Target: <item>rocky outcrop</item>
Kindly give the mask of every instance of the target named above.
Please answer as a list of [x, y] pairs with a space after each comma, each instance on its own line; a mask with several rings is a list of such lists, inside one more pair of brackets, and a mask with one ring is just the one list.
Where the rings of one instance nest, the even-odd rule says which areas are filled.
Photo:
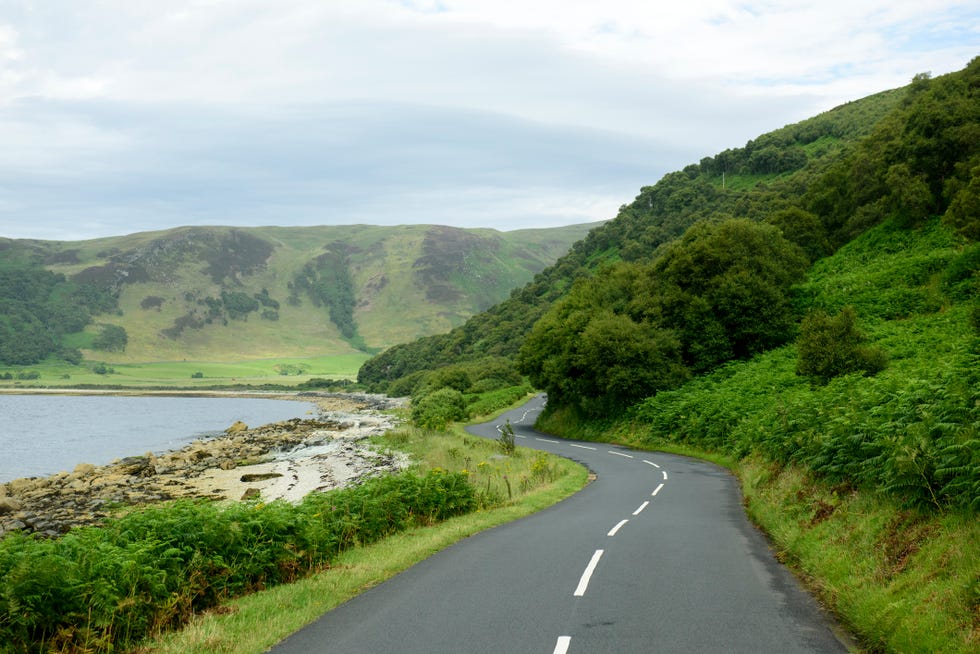
[[0, 484], [0, 537], [17, 530], [54, 538], [74, 527], [99, 523], [120, 507], [151, 504], [178, 498], [238, 499], [260, 497], [267, 502], [275, 499], [298, 500], [309, 491], [326, 490], [354, 483], [366, 477], [400, 469], [408, 462], [401, 457], [377, 452], [362, 442], [372, 435], [382, 433], [395, 426], [393, 416], [359, 409], [376, 403], [354, 403], [355, 412], [330, 411], [315, 419], [294, 419], [253, 429], [238, 422], [217, 438], [196, 441], [179, 450], [157, 455], [152, 453], [120, 459], [106, 466], [81, 463], [74, 470], [40, 478], [23, 478]]

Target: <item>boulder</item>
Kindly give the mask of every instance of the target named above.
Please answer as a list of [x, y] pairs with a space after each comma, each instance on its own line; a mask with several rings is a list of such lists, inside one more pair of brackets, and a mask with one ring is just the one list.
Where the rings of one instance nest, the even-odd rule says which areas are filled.
[[20, 510], [22, 507], [21, 503], [15, 499], [10, 497], [0, 497], [0, 515], [4, 515], [9, 513], [13, 513]]
[[225, 433], [230, 435], [240, 433], [248, 430], [248, 425], [241, 421], [237, 421], [225, 430]]

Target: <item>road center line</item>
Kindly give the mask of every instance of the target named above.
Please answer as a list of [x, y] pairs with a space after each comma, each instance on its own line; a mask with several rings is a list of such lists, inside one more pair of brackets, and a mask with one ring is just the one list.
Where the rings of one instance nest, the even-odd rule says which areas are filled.
[[654, 467], [659, 468], [661, 466], [656, 463], [648, 460], [643, 460], [643, 462], [648, 464]]
[[668, 479], [668, 475], [666, 471], [662, 471], [663, 479], [666, 481]]
[[589, 450], [595, 451], [598, 449], [595, 447], [586, 446], [572, 443], [568, 445], [572, 447]]
[[644, 501], [633, 513], [634, 516], [638, 515], [649, 505], [649, 501]]
[[573, 595], [579, 597], [584, 596], [591, 578], [600, 559], [603, 554], [604, 550], [598, 548], [593, 555], [588, 565], [583, 573], [575, 590]]
[[659, 492], [664, 486], [663, 482], [652, 492], [651, 496], [656, 496]]
[[556, 444], [560, 442], [556, 440], [552, 440], [541, 438], [535, 438], [535, 440], [542, 442]]
[[634, 457], [631, 455], [619, 452], [609, 450], [608, 453], [627, 458], [633, 459]]
[[623, 527], [630, 520], [626, 519], [623, 519], [608, 532], [607, 536], [611, 537], [615, 535], [621, 527]]
[[567, 636], [560, 636], [557, 641], [556, 645], [553, 651], [553, 654], [566, 654], [568, 650], [570, 643], [571, 637]]

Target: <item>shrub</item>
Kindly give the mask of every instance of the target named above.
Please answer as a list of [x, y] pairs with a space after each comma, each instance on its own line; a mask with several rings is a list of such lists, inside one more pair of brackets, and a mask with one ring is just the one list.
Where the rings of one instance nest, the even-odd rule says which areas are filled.
[[451, 422], [464, 419], [468, 416], [465, 399], [460, 391], [450, 388], [441, 388], [423, 397], [414, 404], [412, 410], [412, 419], [417, 426], [429, 429], [442, 430]]
[[338, 553], [353, 546], [373, 542], [413, 524], [429, 524], [476, 509], [476, 492], [464, 473], [432, 472], [422, 477], [409, 473], [371, 479], [359, 486], [323, 493], [311, 493], [297, 506], [285, 502], [224, 504], [182, 500], [167, 506], [132, 512], [101, 527], [82, 528], [55, 540], [37, 540], [15, 533], [0, 541], [0, 653], [83, 652], [121, 652], [157, 629], [181, 626], [189, 617], [230, 597], [272, 585], [292, 581], [329, 563]]
[[843, 308], [835, 318], [819, 310], [811, 313], [803, 321], [798, 342], [798, 355], [797, 374], [810, 377], [824, 383], [837, 376], [853, 372], [863, 371], [867, 374], [874, 374], [887, 367], [887, 355], [882, 349], [864, 346], [865, 338], [855, 325], [856, 315], [853, 307], [848, 306]]

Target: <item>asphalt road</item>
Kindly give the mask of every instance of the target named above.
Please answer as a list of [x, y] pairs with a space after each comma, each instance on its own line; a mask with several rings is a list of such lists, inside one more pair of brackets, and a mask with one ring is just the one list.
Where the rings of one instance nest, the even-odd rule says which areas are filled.
[[745, 518], [736, 481], [727, 471], [707, 463], [682, 457], [553, 438], [530, 428], [544, 401], [539, 398], [491, 423], [470, 428], [476, 434], [496, 439], [496, 427], [509, 418], [521, 445], [558, 453], [586, 464], [598, 476], [583, 491], [537, 514], [465, 539], [323, 616], [273, 649], [276, 654], [342, 653], [346, 654], [593, 653], [838, 653], [847, 651], [824, 613], [787, 570], [774, 559], [766, 541]]

